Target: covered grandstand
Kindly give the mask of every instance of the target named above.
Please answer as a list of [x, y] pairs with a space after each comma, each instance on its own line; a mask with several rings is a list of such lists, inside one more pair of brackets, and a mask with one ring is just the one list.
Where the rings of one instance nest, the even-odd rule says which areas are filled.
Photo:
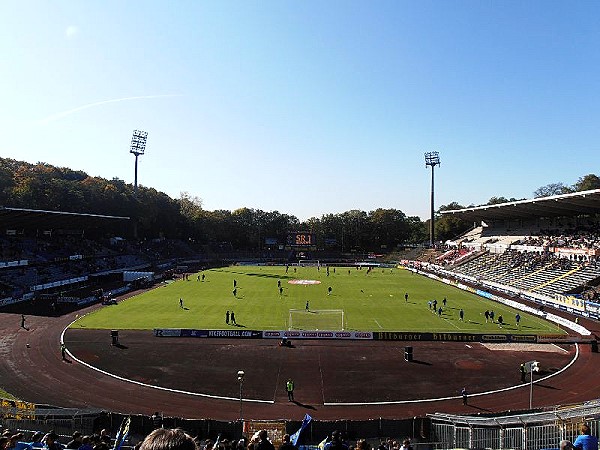
[[454, 216], [466, 221], [484, 221], [488, 222], [511, 221], [520, 219], [527, 220], [532, 220], [540, 218], [571, 217], [585, 215], [591, 215], [600, 213], [600, 188], [586, 191], [503, 203], [471, 207], [455, 210], [441, 211], [442, 215]]
[[451, 249], [432, 262], [456, 276], [470, 282], [544, 305], [549, 305], [588, 317], [600, 318], [600, 296], [597, 288], [600, 283], [600, 239], [597, 215], [600, 210], [600, 189], [575, 193], [446, 211], [441, 214], [476, 222], [471, 230], [459, 237], [446, 243]]

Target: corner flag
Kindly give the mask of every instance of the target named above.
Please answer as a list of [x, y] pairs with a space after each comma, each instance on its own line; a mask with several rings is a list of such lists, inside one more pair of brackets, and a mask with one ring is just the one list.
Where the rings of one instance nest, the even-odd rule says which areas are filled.
[[296, 445], [302, 431], [308, 426], [312, 419], [312, 418], [309, 414], [305, 414], [305, 416], [303, 420], [302, 421], [301, 427], [291, 436], [290, 437], [290, 442], [294, 445]]

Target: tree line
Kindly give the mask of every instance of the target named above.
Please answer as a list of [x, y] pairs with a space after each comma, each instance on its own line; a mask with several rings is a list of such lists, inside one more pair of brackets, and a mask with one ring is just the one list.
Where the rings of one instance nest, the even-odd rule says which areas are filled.
[[[335, 214], [326, 214], [303, 221], [292, 215], [276, 211], [266, 212], [258, 209], [242, 208], [233, 211], [223, 210], [210, 211], [203, 209], [201, 199], [183, 191], [176, 200], [153, 188], [138, 186], [137, 196], [132, 185], [117, 178], [110, 180], [99, 177], [91, 177], [87, 173], [44, 163], [33, 164], [0, 157], [0, 204], [9, 207], [132, 217], [136, 224], [136, 233], [139, 238], [153, 238], [160, 237], [189, 240], [201, 244], [223, 244], [234, 250], [260, 250], [268, 239], [284, 243], [289, 231], [310, 231], [316, 235], [318, 248], [334, 248], [341, 251], [382, 252], [394, 250], [400, 246], [420, 244], [428, 241], [429, 220], [423, 221], [418, 216], [406, 216], [401, 210], [379, 208], [372, 211], [352, 210]], [[454, 217], [439, 216], [440, 211], [464, 208], [460, 204], [454, 202], [439, 207], [436, 220], [436, 241], [456, 238], [473, 225]], [[586, 175], [571, 187], [556, 183], [538, 189], [534, 195], [555, 191], [556, 186], [577, 190], [600, 187], [600, 179], [594, 175]], [[488, 204], [514, 200], [494, 196]]]

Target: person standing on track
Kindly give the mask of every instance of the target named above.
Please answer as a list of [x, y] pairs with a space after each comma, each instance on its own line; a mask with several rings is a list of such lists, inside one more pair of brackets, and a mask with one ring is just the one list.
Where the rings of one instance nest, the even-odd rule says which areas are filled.
[[286, 391], [288, 396], [288, 400], [289, 402], [293, 402], [294, 400], [294, 381], [290, 378], [289, 377], [286, 383]]

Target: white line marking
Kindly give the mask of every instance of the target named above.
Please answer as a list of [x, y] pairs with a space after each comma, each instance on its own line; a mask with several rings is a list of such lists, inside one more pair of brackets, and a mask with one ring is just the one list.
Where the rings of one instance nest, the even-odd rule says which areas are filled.
[[[356, 406], [379, 405], [404, 404], [427, 402], [433, 402], [446, 400], [459, 399], [463, 397], [459, 396], [452, 396], [450, 397], [446, 397], [426, 399], [392, 401], [372, 402], [358, 402], [338, 403], [330, 402], [324, 403], [324, 406]], [[576, 352], [572, 360], [564, 367], [560, 370], [547, 376], [534, 381], [533, 383], [536, 384], [558, 375], [565, 371], [572, 365], [573, 365], [578, 358], [579, 354], [579, 348], [578, 344], [575, 344], [576, 348]], [[499, 393], [525, 387], [529, 387], [530, 382], [527, 382], [522, 384], [500, 389], [473, 394], [469, 394], [469, 397], [481, 396]]]
[[555, 346], [558, 349], [566, 353], [568, 353], [568, 350], [566, 350], [562, 348], [556, 344], [552, 343], [551, 345]]
[[[195, 396], [210, 398], [214, 399], [240, 401], [240, 397], [229, 397], [212, 395], [203, 393], [199, 393], [175, 389], [167, 388], [155, 385], [148, 384], [122, 377], [103, 370], [89, 364], [77, 358], [67, 349], [66, 352], [73, 360], [91, 369], [119, 380], [135, 384], [141, 386], [164, 391]], [[251, 399], [243, 398], [243, 401], [255, 403], [265, 403], [274, 404], [274, 400], [269, 400]], [[61, 334], [60, 343], [64, 343], [64, 335], [66, 331], [74, 321], [66, 327]]]

